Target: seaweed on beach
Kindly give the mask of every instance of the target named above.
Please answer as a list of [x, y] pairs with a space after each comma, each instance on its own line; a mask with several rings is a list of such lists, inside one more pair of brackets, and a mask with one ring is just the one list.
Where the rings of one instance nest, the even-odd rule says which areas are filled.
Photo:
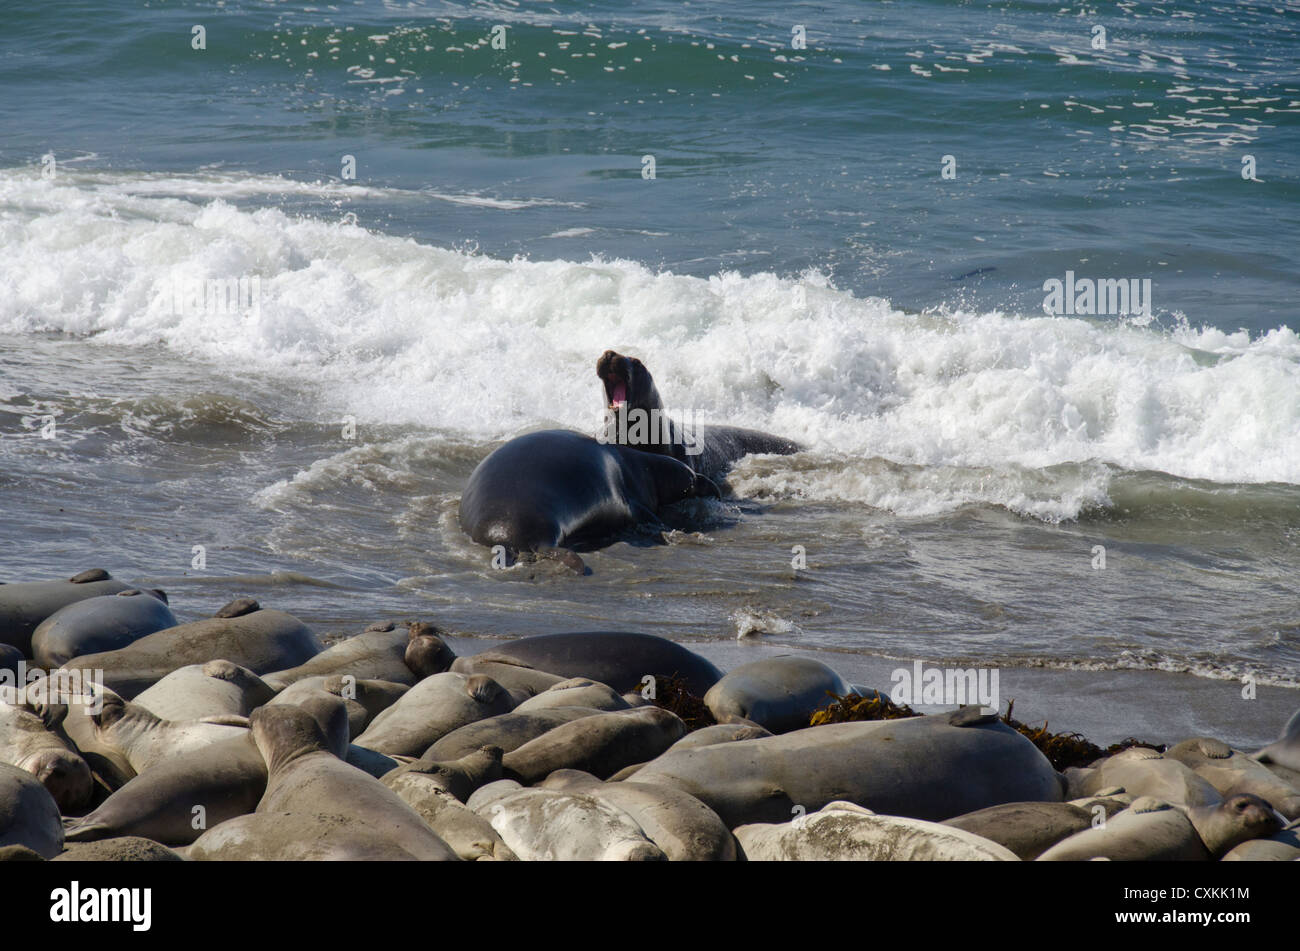
[[650, 702], [677, 715], [685, 724], [688, 732], [716, 724], [716, 720], [701, 697], [694, 694], [687, 688], [685, 680], [678, 675], [667, 677], [661, 676], [656, 678], [655, 695]]
[[896, 704], [883, 694], [875, 693], [866, 697], [853, 693], [843, 696], [827, 691], [833, 702], [812, 714], [810, 721], [810, 726], [857, 721], [898, 719], [919, 716], [909, 706]]
[[[1059, 772], [1071, 767], [1087, 766], [1096, 760], [1133, 747], [1142, 747], [1164, 752], [1167, 747], [1130, 737], [1103, 749], [1076, 732], [1052, 734], [1045, 723], [1040, 727], [1032, 727], [1011, 717], [1015, 702], [1013, 698], [1001, 720], [1031, 741]], [[921, 716], [905, 704], [897, 704], [882, 694], [874, 693], [866, 697], [853, 693], [842, 696], [827, 691], [833, 702], [813, 713], [810, 719], [810, 726], [849, 722], [908, 718]]]
[[1013, 718], [1014, 699], [1010, 699], [1006, 713], [1001, 718], [1003, 722], [1015, 729], [1031, 741], [1046, 757], [1059, 772], [1071, 767], [1085, 767], [1097, 760], [1133, 747], [1142, 747], [1164, 752], [1167, 747], [1129, 737], [1104, 749], [1094, 744], [1077, 732], [1052, 734], [1048, 731], [1046, 722], [1040, 727], [1032, 727]]

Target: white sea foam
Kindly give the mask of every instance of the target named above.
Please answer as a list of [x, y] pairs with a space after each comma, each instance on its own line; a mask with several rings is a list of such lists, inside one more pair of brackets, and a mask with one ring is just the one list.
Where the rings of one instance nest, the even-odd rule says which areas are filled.
[[[977, 500], [1053, 520], [1106, 500], [1106, 464], [1223, 482], [1300, 482], [1300, 338], [1287, 328], [1256, 336], [1193, 327], [1171, 332], [1069, 318], [986, 313], [912, 314], [835, 289], [815, 272], [798, 279], [724, 273], [706, 279], [658, 272], [628, 261], [496, 260], [266, 208], [242, 211], [220, 197], [271, 193], [270, 183], [170, 177], [145, 187], [120, 175], [80, 172], [50, 183], [29, 172], [0, 172], [0, 332], [64, 331], [118, 344], [160, 343], [191, 358], [265, 372], [317, 397], [321, 419], [422, 425], [492, 440], [541, 423], [593, 430], [601, 398], [594, 360], [607, 347], [639, 355], [651, 369], [670, 408], [796, 437], [814, 449], [816, 466], [747, 464], [738, 474], [738, 488], [756, 495], [859, 500], [897, 511], [931, 512]], [[259, 314], [174, 314], [160, 297], [174, 279], [260, 275], [263, 298]]]

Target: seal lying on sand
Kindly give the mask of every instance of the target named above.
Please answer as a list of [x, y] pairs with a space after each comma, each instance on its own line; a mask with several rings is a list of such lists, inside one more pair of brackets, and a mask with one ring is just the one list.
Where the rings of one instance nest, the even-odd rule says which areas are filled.
[[617, 442], [637, 449], [667, 455], [691, 467], [696, 472], [716, 481], [738, 459], [751, 454], [794, 454], [804, 448], [791, 440], [754, 430], [718, 425], [686, 427], [672, 421], [665, 409], [652, 376], [641, 360], [609, 350], [598, 359], [596, 371], [603, 385], [612, 428]]
[[1031, 742], [995, 717], [970, 707], [946, 714], [885, 721], [853, 722], [812, 727], [770, 737], [668, 751], [635, 773], [635, 782], [670, 784], [701, 799], [733, 828], [747, 823], [788, 821], [797, 805], [812, 813], [835, 800], [846, 800], [884, 814], [938, 821], [1004, 802], [1061, 800], [1064, 780]]
[[109, 573], [101, 569], [92, 569], [80, 573], [67, 580], [0, 584], [0, 642], [14, 646], [27, 657], [32, 657], [32, 635], [37, 626], [48, 617], [67, 605], [96, 596], [111, 595], [128, 589], [128, 585], [112, 578]]
[[57, 727], [67, 713], [67, 707], [62, 705], [42, 706], [42, 717], [23, 707], [0, 701], [0, 761], [23, 769], [35, 776], [50, 793], [63, 812], [75, 811], [91, 798], [93, 783], [90, 768], [80, 755], [69, 748], [50, 728]]
[[37, 664], [44, 669], [55, 669], [78, 655], [109, 651], [124, 647], [143, 636], [177, 625], [177, 620], [168, 607], [165, 594], [161, 591], [131, 588], [117, 593], [81, 600], [63, 607], [38, 625], [32, 636], [32, 651]]
[[312, 631], [298, 619], [282, 611], [261, 609], [257, 603], [242, 600], [228, 605], [211, 618], [171, 627], [143, 637], [118, 650], [79, 656], [65, 665], [68, 669], [103, 670], [103, 683], [127, 700], [132, 698], [180, 667], [221, 658], [260, 674], [300, 665], [323, 650], [323, 646]]
[[832, 702], [831, 694], [842, 696], [848, 693], [848, 687], [834, 670], [814, 659], [789, 656], [778, 656], [745, 663], [729, 672], [704, 695], [704, 701], [720, 724], [739, 718], [746, 719], [776, 733], [807, 727], [814, 712]]
[[452, 670], [467, 673], [482, 673], [495, 677], [497, 672], [485, 665], [507, 665], [543, 672], [553, 678], [541, 688], [547, 690], [561, 679], [586, 678], [608, 686], [621, 693], [642, 686], [645, 678], [681, 678], [690, 692], [702, 697], [724, 675], [712, 662], [677, 643], [655, 635], [641, 633], [600, 631], [596, 632], [571, 632], [525, 637], [474, 655], [458, 658], [452, 665]]
[[50, 860], [63, 850], [63, 830], [58, 807], [46, 789], [28, 771], [0, 762], [0, 846], [25, 846]]
[[1109, 819], [1104, 826], [1087, 829], [1065, 839], [1041, 854], [1038, 861], [1084, 861], [1096, 858], [1105, 858], [1116, 861], [1206, 861], [1219, 858], [1242, 842], [1272, 836], [1283, 827], [1272, 807], [1255, 795], [1242, 794], [1214, 804], [1181, 809], [1170, 803], [1148, 796], [1139, 797], [1130, 807]]
[[753, 824], [737, 827], [735, 835], [749, 861], [1018, 861], [1018, 857], [1002, 845], [962, 829], [921, 820], [878, 814], [849, 802], [831, 802], [819, 810], [780, 824]]
[[[375, 622], [360, 633], [335, 644], [296, 667], [267, 674], [263, 679], [275, 689], [279, 690], [302, 678], [334, 674], [351, 676], [359, 680], [365, 679], [412, 685], [425, 676], [445, 671], [455, 656], [438, 636], [437, 628], [423, 622], [413, 622], [402, 628], [392, 622]], [[426, 646], [425, 650], [412, 649], [412, 644]]]

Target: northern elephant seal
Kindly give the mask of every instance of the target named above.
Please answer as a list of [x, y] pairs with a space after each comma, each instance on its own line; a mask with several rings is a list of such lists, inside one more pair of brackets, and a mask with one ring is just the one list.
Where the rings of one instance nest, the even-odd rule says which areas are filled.
[[383, 781], [423, 819], [426, 824], [464, 861], [514, 861], [518, 858], [486, 819], [474, 812], [435, 782], [433, 776], [417, 772], [404, 772], [396, 777], [386, 776]]
[[1031, 742], [994, 716], [980, 714], [977, 708], [964, 708], [953, 713], [894, 720], [830, 724], [764, 738], [669, 751], [636, 772], [636, 781], [671, 785], [694, 795], [718, 813], [729, 826], [786, 821], [798, 805], [811, 813], [836, 800], [850, 801], [880, 813], [938, 821], [997, 804], [1019, 801], [1060, 801], [1063, 790], [1062, 778]]
[[100, 709], [93, 711], [89, 705], [71, 704], [63, 726], [79, 749], [106, 747], [119, 753], [137, 774], [173, 756], [241, 735], [246, 730], [244, 717], [218, 717], [184, 721], [163, 720], [144, 708], [122, 698], [107, 688], [101, 690]]
[[145, 772], [130, 779], [88, 815], [67, 825], [67, 841], [80, 842], [127, 836], [140, 836], [175, 847], [193, 843], [203, 832], [233, 818], [253, 812], [265, 791], [267, 768], [248, 731], [242, 735], [165, 759]]
[[516, 706], [515, 712], [526, 713], [545, 708], [564, 707], [585, 707], [608, 711], [628, 709], [630, 705], [624, 697], [612, 688], [587, 678], [572, 678], [560, 682], [543, 691], [532, 696]]
[[180, 667], [223, 659], [261, 674], [302, 664], [322, 650], [322, 645], [313, 632], [297, 618], [278, 610], [263, 609], [233, 617], [216, 617], [171, 627], [146, 636], [123, 648], [111, 651], [79, 656], [64, 666], [75, 669], [102, 670], [105, 684], [127, 700], [132, 698]]
[[702, 696], [724, 676], [712, 662], [677, 643], [661, 637], [642, 633], [605, 631], [562, 633], [525, 637], [469, 657], [458, 658], [451, 668], [460, 671], [462, 662], [477, 664], [492, 662], [543, 671], [560, 679], [586, 678], [608, 686], [621, 693], [640, 687], [647, 677], [668, 679], [680, 678], [691, 693]]
[[508, 753], [560, 725], [603, 712], [595, 709], [574, 707], [548, 708], [528, 713], [514, 711], [476, 721], [452, 731], [430, 746], [422, 758], [433, 760], [456, 760], [484, 746], [495, 746]]
[[698, 729], [689, 733], [674, 743], [670, 750], [679, 750], [759, 738], [773, 736], [772, 732], [763, 727], [745, 723], [720, 723]]
[[639, 451], [567, 430], [545, 430], [518, 436], [494, 450], [472, 471], [459, 506], [459, 526], [478, 544], [503, 547], [511, 557], [527, 552], [552, 556], [581, 573], [586, 568], [574, 551], [601, 547], [640, 524], [657, 524], [660, 510], [688, 498], [718, 496], [717, 486], [671, 456]]
[[269, 701], [267, 705], [282, 705], [287, 704], [303, 706], [329, 697], [342, 706], [346, 716], [348, 736], [359, 736], [364, 730], [369, 720], [369, 714], [365, 707], [353, 699], [347, 699], [325, 690], [324, 685], [328, 678], [324, 677], [312, 677], [296, 681]]
[[27, 771], [5, 763], [0, 763], [0, 846], [25, 846], [47, 859], [53, 858], [63, 850], [63, 830], [59, 809], [53, 798], [41, 783]]
[[815, 659], [789, 656], [776, 656], [746, 663], [730, 671], [711, 687], [704, 697], [705, 704], [720, 723], [736, 718], [752, 721], [776, 734], [809, 726], [812, 713], [834, 701], [831, 695], [842, 696], [848, 693], [848, 685], [833, 669]]
[[1020, 802], [998, 805], [946, 820], [941, 824], [966, 831], [1004, 846], [1023, 860], [1033, 860], [1053, 845], [1113, 815], [1127, 806], [1127, 801], [1099, 798], [1094, 800], [1080, 800], [1073, 802]]
[[639, 359], [608, 350], [598, 359], [596, 371], [604, 389], [607, 439], [642, 451], [663, 454], [682, 462], [698, 473], [713, 479], [719, 479], [735, 461], [749, 454], [794, 454], [804, 448], [792, 440], [753, 430], [721, 425], [680, 425], [671, 419], [665, 408], [652, 375]]
[[1270, 744], [1254, 755], [1262, 763], [1276, 765], [1292, 771], [1300, 772], [1300, 710], [1296, 711], [1284, 726], [1279, 739]]
[[1096, 762], [1090, 768], [1070, 768], [1065, 771], [1071, 798], [1097, 795], [1101, 789], [1118, 786], [1134, 797], [1151, 797], [1181, 805], [1196, 806], [1213, 804], [1222, 800], [1222, 796], [1210, 783], [1180, 762], [1147, 748], [1133, 747]]
[[261, 707], [250, 716], [253, 738], [268, 767], [267, 789], [256, 810], [260, 814], [295, 814], [302, 815], [343, 814], [349, 826], [365, 829], [373, 844], [387, 844], [422, 860], [455, 860], [459, 858], [406, 803], [380, 781], [338, 759], [326, 747], [326, 740], [316, 721], [306, 712], [289, 705]]
[[32, 652], [38, 665], [47, 670], [57, 669], [78, 656], [114, 650], [126, 646], [142, 637], [173, 626], [179, 623], [168, 607], [163, 592], [131, 588], [112, 595], [104, 595], [77, 601], [62, 608], [41, 622], [32, 634]]
[[1018, 857], [1000, 844], [958, 828], [922, 820], [877, 814], [854, 803], [835, 801], [818, 810], [779, 824], [747, 824], [734, 829], [747, 861], [1018, 861]]
[[393, 705], [376, 716], [364, 733], [355, 740], [355, 744], [387, 755], [420, 756], [439, 739], [466, 724], [510, 711], [515, 702], [508, 692], [492, 679], [481, 675], [468, 676], [448, 671], [422, 680]]
[[[442, 672], [449, 668], [454, 656], [431, 625], [400, 627], [390, 622], [372, 624], [360, 633], [331, 646], [295, 667], [266, 674], [264, 679], [278, 690], [307, 677], [338, 675], [349, 675], [358, 680], [381, 680], [410, 686], [425, 676]], [[424, 651], [411, 651], [411, 657], [424, 660], [413, 668], [408, 662], [408, 647], [413, 639], [424, 635], [431, 637]]]
[[23, 707], [0, 702], [0, 761], [29, 772], [50, 792], [61, 812], [71, 813], [85, 805], [90, 799], [93, 789], [91, 771], [85, 760], [48, 727], [58, 726], [68, 709], [63, 706], [45, 708], [49, 721]]
[[1223, 856], [1223, 861], [1294, 861], [1300, 858], [1300, 821], [1290, 823], [1286, 828], [1268, 837], [1253, 839], [1236, 845]]
[[1252, 795], [1240, 795], [1212, 805], [1185, 808], [1148, 796], [1138, 797], [1131, 806], [1109, 819], [1104, 826], [1089, 828], [1058, 843], [1038, 856], [1038, 861], [1083, 861], [1100, 858], [1116, 861], [1206, 861], [1221, 857], [1241, 842], [1271, 835], [1281, 829], [1281, 822], [1268, 804]]
[[1267, 801], [1289, 820], [1300, 818], [1300, 790], [1276, 775], [1266, 766], [1242, 752], [1234, 750], [1217, 739], [1202, 737], [1185, 740], [1168, 750], [1165, 756], [1183, 763], [1212, 785], [1225, 798], [1240, 793], [1252, 793]]
[[200, 664], [191, 664], [173, 671], [135, 697], [133, 702], [165, 720], [184, 720], [223, 715], [247, 716], [253, 709], [266, 703], [275, 695], [275, 691], [251, 670], [223, 659], [219, 659]]
[[[126, 836], [143, 836], [175, 847], [192, 843], [209, 829], [255, 810], [265, 792], [269, 770], [248, 729], [240, 731], [239, 735], [165, 758], [125, 783], [88, 815], [67, 825], [67, 840], [79, 842]], [[341, 699], [323, 693], [320, 698], [306, 698], [301, 708], [315, 719], [325, 748], [336, 755], [349, 751], [347, 713]]]
[[421, 784], [430, 785], [443, 790], [461, 802], [465, 802], [479, 788], [502, 778], [502, 750], [498, 747], [487, 746], [473, 751], [455, 760], [439, 761], [424, 758], [399, 767], [380, 778], [393, 789], [402, 776], [410, 774], [419, 776]]
[[737, 856], [734, 838], [720, 818], [698, 799], [671, 787], [629, 782], [610, 783], [601, 781], [590, 773], [577, 770], [563, 769], [551, 773], [539, 787], [566, 792], [580, 792], [630, 815], [645, 836], [672, 861], [734, 861]]
[[66, 580], [0, 584], [0, 642], [11, 645], [20, 651], [24, 657], [32, 657], [32, 634], [38, 625], [61, 608], [78, 601], [102, 595], [112, 595], [127, 589], [129, 585], [112, 578], [109, 573], [101, 569], [91, 569]]
[[625, 812], [588, 795], [537, 788], [515, 788], [475, 805], [472, 797], [470, 807], [488, 820], [512, 852], [525, 861], [665, 861], [665, 854], [648, 839], [634, 819]]
[[674, 713], [652, 706], [598, 714], [558, 726], [503, 756], [503, 775], [529, 785], [539, 782], [555, 770], [564, 769], [582, 770], [603, 780], [629, 765], [650, 760], [666, 750], [687, 731], [684, 724]]

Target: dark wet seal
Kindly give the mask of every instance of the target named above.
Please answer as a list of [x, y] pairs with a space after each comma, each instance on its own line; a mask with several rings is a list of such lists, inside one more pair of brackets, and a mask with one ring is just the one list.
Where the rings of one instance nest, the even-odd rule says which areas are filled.
[[70, 583], [77, 584], [111, 580], [111, 576], [106, 570], [97, 568], [84, 571], [74, 576], [69, 579]]
[[396, 626], [394, 622], [390, 621], [378, 621], [370, 624], [363, 630], [366, 632], [388, 632], [394, 630]]
[[259, 602], [251, 598], [240, 598], [229, 602], [213, 615], [214, 618], [235, 618], [244, 616], [262, 610]]

